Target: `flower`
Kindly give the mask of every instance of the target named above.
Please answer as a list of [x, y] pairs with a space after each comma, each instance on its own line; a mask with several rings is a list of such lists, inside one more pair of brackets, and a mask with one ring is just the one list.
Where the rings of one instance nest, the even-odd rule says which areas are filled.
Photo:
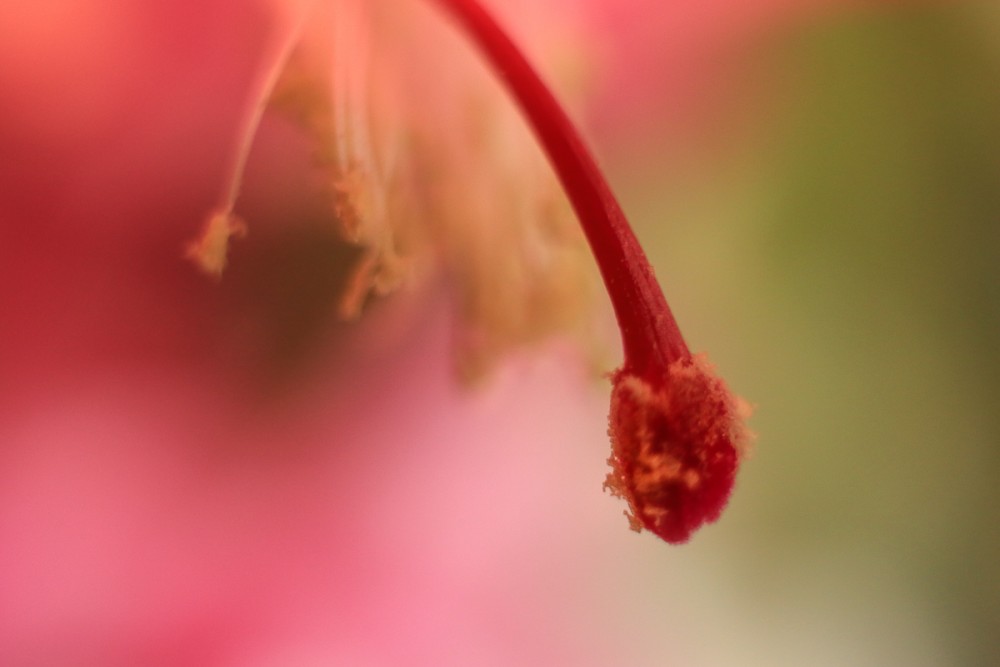
[[[398, 200], [386, 194], [386, 208], [419, 202], [398, 228], [335, 228], [316, 189], [331, 188], [335, 206], [377, 209], [372, 179], [308, 182], [325, 158], [311, 153], [318, 128], [299, 115], [291, 79], [277, 84], [286, 118], [265, 117], [238, 211], [217, 210], [199, 258], [231, 252], [221, 281], [205, 280], [180, 259], [201, 215], [212, 209], [247, 89], [258, 83], [255, 53], [270, 31], [275, 9], [216, 2], [201, 5], [196, 21], [185, 6], [136, 7], [95, 2], [76, 4], [58, 21], [43, 6], [14, 3], [0, 12], [24, 11], [19, 21], [4, 21], [1, 76], [14, 101], [1, 112], [0, 141], [16, 169], [2, 194], [0, 374], [0, 461], [0, 662], [238, 664], [300, 656], [357, 655], [359, 663], [397, 663], [414, 650], [441, 657], [458, 627], [486, 636], [496, 624], [463, 611], [501, 604], [503, 588], [488, 573], [502, 570], [527, 591], [560, 559], [539, 552], [538, 539], [555, 524], [568, 539], [588, 517], [553, 500], [552, 481], [523, 463], [559, 457], [560, 470], [577, 464], [559, 443], [602, 434], [574, 370], [560, 358], [491, 394], [505, 409], [484, 418], [448, 375], [448, 329], [457, 318], [463, 375], [477, 378], [512, 349], [558, 330], [587, 328], [588, 257], [544, 161], [520, 119], [496, 100], [500, 89], [429, 5], [395, 21], [397, 41], [369, 51], [402, 69], [369, 78], [386, 96], [433, 88], [442, 95], [416, 108], [379, 104], [378, 110], [406, 109], [406, 139], [427, 150], [404, 151]], [[512, 619], [496, 654], [516, 660], [521, 644], [542, 655], [551, 640], [530, 619]], [[402, 289], [401, 276], [413, 292], [372, 305], [351, 327], [333, 323], [334, 302], [348, 316], [373, 292]], [[446, 43], [428, 49], [409, 21], [432, 24], [463, 56], [453, 63]], [[436, 267], [443, 264], [457, 287], [460, 317], [452, 319]], [[614, 642], [595, 639], [570, 650], [575, 662], [610, 653]], [[375, 117], [371, 135], [392, 145], [393, 118]], [[441, 173], [434, 186], [413, 194], [410, 178], [415, 173]], [[468, 132], [485, 108], [491, 115], [485, 138]], [[311, 77], [309, 53], [301, 53], [297, 72]], [[381, 641], [386, 625], [401, 629], [393, 642]], [[477, 641], [457, 650], [475, 662]], [[550, 404], [552, 392], [574, 401], [562, 407]], [[500, 151], [500, 166], [479, 161]]]
[[[717, 519], [728, 499], [748, 437], [741, 421], [749, 412], [714, 375], [703, 358], [693, 359], [652, 273], [652, 269], [602, 174], [559, 103], [494, 18], [476, 0], [440, 0], [436, 4], [451, 14], [478, 45], [518, 102], [560, 178], [600, 268], [621, 327], [626, 357], [623, 367], [613, 375], [610, 429], [614, 445], [607, 488], [628, 501], [631, 526], [638, 530], [645, 526], [669, 542], [685, 542], [700, 524]], [[419, 224], [412, 210], [442, 220], [461, 212], [458, 228], [474, 217], [464, 213], [467, 195], [448, 198], [449, 206], [419, 205], [407, 183], [421, 192], [436, 170], [433, 164], [404, 156], [423, 154], [401, 136], [397, 119], [389, 119], [370, 101], [391, 98], [399, 91], [368, 90], [369, 35], [391, 33], [391, 29], [372, 30], [367, 10], [352, 2], [330, 4], [331, 16], [318, 24], [333, 23], [332, 50], [313, 60], [329, 63], [326, 77], [307, 71], [310, 64], [288, 64], [314, 7], [307, 2], [274, 55], [251, 107], [223, 201], [210, 215], [200, 238], [189, 247], [188, 255], [206, 272], [218, 278], [224, 268], [229, 237], [243, 235], [245, 227], [234, 211], [247, 156], [265, 105], [273, 96], [286, 67], [292, 82], [277, 93], [313, 138], [315, 160], [325, 175], [334, 220], [347, 240], [364, 249], [344, 289], [341, 314], [356, 318], [364, 298], [371, 290], [382, 294], [399, 284], [402, 259], [397, 248], [400, 231]], [[495, 208], [502, 199], [483, 192], [473, 203]], [[318, 81], [333, 81], [328, 96], [323, 96]], [[467, 177], [464, 173], [450, 179], [462, 189]], [[443, 238], [451, 238], [454, 225], [448, 225]]]
[[[858, 377], [877, 388], [903, 360], [929, 387], [871, 409], [883, 436], [926, 397], [927, 415], [900, 431], [932, 443], [941, 370], [952, 358], [920, 366], [934, 336], [882, 364], [876, 344], [859, 361], [852, 345], [838, 344], [814, 357], [824, 338], [803, 323], [799, 295], [818, 313], [831, 304], [857, 315], [855, 302], [830, 296], [845, 268], [837, 254], [857, 236], [815, 237], [812, 217], [794, 228], [807, 249], [840, 237], [807, 274], [817, 279], [784, 293], [778, 286], [798, 282], [803, 260], [792, 243], [778, 276], [753, 274], [755, 252], [772, 252], [774, 235], [729, 217], [726, 175], [713, 175], [710, 196], [725, 202], [726, 220], [712, 231], [699, 226], [705, 215], [651, 221], [672, 237], [687, 224], [701, 227], [673, 252], [682, 258], [693, 239], [716, 241], [721, 229], [743, 232], [672, 268], [704, 293], [727, 294], [735, 325], [726, 335], [744, 337], [750, 319], [770, 343], [747, 337], [746, 344], [772, 391], [786, 381], [797, 397], [771, 413], [787, 430], [784, 452], [768, 446], [768, 457], [798, 465], [754, 466], [727, 524], [706, 532], [684, 550], [623, 532], [617, 504], [597, 492], [607, 445], [605, 387], [585, 382], [574, 346], [548, 340], [540, 352], [517, 352], [517, 328], [506, 321], [531, 320], [516, 262], [525, 257], [572, 257], [589, 266], [570, 224], [539, 231], [532, 226], [546, 216], [501, 216], [488, 226], [489, 208], [448, 232], [393, 246], [405, 260], [392, 298], [365, 297], [360, 317], [346, 326], [335, 321], [349, 271], [361, 252], [332, 221], [312, 141], [291, 104], [269, 110], [261, 120], [237, 210], [249, 233], [231, 244], [228, 266], [219, 282], [200, 275], [182, 260], [184, 246], [216, 203], [235, 137], [275, 26], [275, 5], [213, 0], [193, 3], [0, 2], [0, 664], [771, 664], [808, 662], [817, 653], [905, 664], [939, 656], [991, 654], [963, 634], [938, 631], [952, 622], [967, 627], [984, 594], [967, 595], [959, 621], [929, 590], [977, 592], [975, 572], [956, 581], [932, 578], [972, 552], [936, 546], [941, 528], [960, 542], [980, 518], [973, 508], [990, 484], [955, 474], [948, 503], [931, 493], [929, 521], [907, 522], [918, 495], [941, 484], [941, 466], [905, 466], [894, 481], [868, 465], [870, 456], [844, 457], [836, 440], [848, 432], [867, 445], [871, 425], [845, 419], [842, 407], [864, 403]], [[888, 11], [820, 31], [823, 67], [803, 58], [818, 97], [810, 121], [825, 129], [816, 141], [795, 142], [795, 169], [828, 180], [822, 164], [832, 151], [847, 166], [871, 156], [866, 143], [844, 157], [839, 129], [893, 127], [893, 113], [926, 101], [903, 130], [904, 156], [923, 155], [928, 136], [945, 166], [957, 155], [939, 143], [958, 113], [978, 109], [976, 91], [988, 90], [993, 42], [974, 13], [917, 12], [899, 25]], [[797, 3], [670, 3], [670, 13], [640, 12], [643, 33], [596, 24], [593, 41], [578, 50], [572, 39], [582, 9], [625, 14], [635, 3], [562, 2], [567, 15], [533, 24], [556, 3], [494, 2], [502, 19], [563, 97], [598, 102], [604, 122], [596, 144], [620, 151], [621, 124], [655, 149], [656, 128], [681, 126], [655, 93], [677, 95], [676, 78], [657, 75], [681, 32], [713, 56], [732, 45], [717, 35], [722, 10]], [[398, 105], [399, 117], [433, 137], [435, 114], [484, 107], [495, 120], [512, 106], [505, 98], [462, 105], [465, 94], [495, 80], [480, 67], [466, 40], [427, 5], [421, 33], [389, 47], [450, 64], [418, 73], [423, 105]], [[510, 184], [509, 193], [540, 185], [533, 168], [503, 169], [466, 159], [445, 180], [476, 184], [439, 193], [466, 212], [497, 181]], [[580, 78], [581, 66], [559, 54], [592, 53], [587, 69], [633, 47], [644, 82], [592, 98], [601, 80]], [[475, 156], [535, 151], [521, 118], [493, 126], [491, 145]], [[449, 368], [457, 331], [468, 376], [493, 368], [476, 392], [458, 386]], [[465, 156], [464, 124], [443, 123], [440, 164]], [[925, 298], [914, 318], [891, 319], [889, 348], [926, 323]], [[820, 402], [800, 391], [805, 370], [834, 375]], [[843, 510], [844, 480], [873, 483], [879, 511], [871, 512], [862, 489]], [[971, 436], [990, 451], [975, 399], [964, 403]], [[627, 409], [646, 410], [630, 397], [646, 393], [640, 382], [624, 379], [617, 391]], [[868, 342], [869, 327], [849, 316], [833, 334]], [[933, 547], [902, 572], [895, 545]], [[677, 316], [691, 327], [682, 281], [669, 280]], [[968, 169], [952, 182], [952, 200], [968, 201]], [[947, 49], [943, 67], [903, 56]], [[752, 269], [740, 291], [721, 266]], [[955, 472], [955, 452], [923, 456]], [[801, 447], [827, 419], [823, 447]], [[676, 7], [711, 7], [720, 14], [706, 20]], [[899, 145], [900, 134], [880, 133], [887, 156]], [[921, 266], [938, 267], [925, 253], [902, 244]], [[921, 168], [910, 185], [922, 186], [939, 171]], [[886, 208], [904, 221], [911, 199]], [[840, 197], [857, 179], [820, 190]], [[452, 64], [470, 73], [448, 87]], [[815, 454], [839, 462], [830, 473]]]

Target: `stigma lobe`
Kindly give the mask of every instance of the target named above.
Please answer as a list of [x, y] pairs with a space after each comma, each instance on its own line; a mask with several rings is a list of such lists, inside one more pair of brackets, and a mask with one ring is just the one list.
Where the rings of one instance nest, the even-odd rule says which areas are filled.
[[633, 373], [621, 369], [614, 374], [609, 426], [612, 441], [611, 468], [604, 486], [615, 495], [624, 498], [629, 506], [626, 514], [634, 530], [648, 529], [669, 543], [676, 544], [686, 542], [697, 528], [718, 518], [728, 501], [748, 438], [743, 422], [749, 411], [745, 403], [731, 394], [721, 379], [715, 376], [704, 354], [672, 363], [661, 382], [649, 382]]

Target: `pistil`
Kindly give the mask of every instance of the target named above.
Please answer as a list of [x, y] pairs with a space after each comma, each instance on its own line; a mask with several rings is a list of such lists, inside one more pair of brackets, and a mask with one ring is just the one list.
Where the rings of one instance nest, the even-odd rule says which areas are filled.
[[566, 112], [514, 42], [477, 0], [434, 0], [453, 17], [475, 43], [502, 80], [537, 136], [560, 180], [583, 229], [605, 283], [621, 332], [624, 354], [623, 366], [611, 375], [613, 387], [609, 425], [613, 448], [606, 487], [629, 503], [627, 514], [634, 529], [647, 528], [671, 543], [685, 542], [701, 524], [717, 519], [728, 500], [748, 435], [741, 421], [749, 413], [745, 403], [731, 394], [702, 355], [691, 355], [647, 259], [609, 185]]

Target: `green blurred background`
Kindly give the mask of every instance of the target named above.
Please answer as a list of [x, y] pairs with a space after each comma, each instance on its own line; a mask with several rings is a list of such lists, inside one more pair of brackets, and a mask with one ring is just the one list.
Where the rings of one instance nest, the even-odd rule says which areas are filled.
[[[703, 638], [698, 664], [775, 665], [996, 665], [1000, 659], [1000, 406], [997, 395], [1000, 373], [1000, 4], [992, 2], [841, 12], [774, 32], [739, 54], [742, 87], [720, 131], [726, 140], [681, 156], [642, 154], [640, 144], [613, 156], [613, 180], [624, 185], [623, 197], [693, 348], [710, 350], [734, 388], [758, 406], [751, 426], [760, 435], [724, 523], [742, 527], [724, 539], [709, 529], [688, 547], [691, 563], [720, 558], [707, 577], [728, 603], [695, 611]], [[692, 601], [709, 596], [692, 586]]]

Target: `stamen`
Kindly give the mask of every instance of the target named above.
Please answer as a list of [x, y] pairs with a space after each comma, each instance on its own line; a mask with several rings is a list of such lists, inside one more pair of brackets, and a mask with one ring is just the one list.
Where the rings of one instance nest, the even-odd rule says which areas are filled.
[[300, 37], [315, 0], [307, 0], [292, 26], [279, 43], [253, 95], [251, 104], [240, 128], [238, 144], [230, 165], [222, 197], [207, 219], [199, 237], [187, 246], [185, 256], [204, 272], [215, 278], [221, 277], [227, 261], [228, 239], [245, 235], [247, 226], [234, 213], [235, 204], [239, 196], [247, 161], [267, 105], [276, 86]]
[[699, 525], [717, 519], [730, 496], [738, 463], [749, 437], [741, 421], [749, 414], [745, 404], [730, 393], [702, 356], [692, 357], [644, 253], [604, 177], [564, 110], [516, 45], [477, 0], [436, 0], [467, 32], [497, 72], [523, 112], [547, 154], [578, 217], [606, 285], [621, 332], [624, 351], [624, 365], [612, 375], [613, 388], [609, 432], [614, 443], [606, 487], [629, 502], [627, 514], [634, 529], [647, 528], [672, 544], [685, 542]]

